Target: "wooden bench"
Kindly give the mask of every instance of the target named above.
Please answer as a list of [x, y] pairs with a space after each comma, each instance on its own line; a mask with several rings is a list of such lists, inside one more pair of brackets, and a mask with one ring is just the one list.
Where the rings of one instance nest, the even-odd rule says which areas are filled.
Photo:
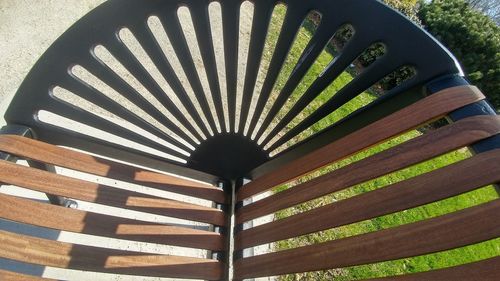
[[[8, 124], [0, 133], [0, 183], [46, 193], [49, 203], [0, 192], [0, 218], [14, 223], [102, 238], [196, 249], [205, 257], [144, 252], [139, 250], [65, 242], [29, 234], [0, 229], [0, 258], [18, 262], [79, 271], [154, 277], [218, 280], [239, 280], [349, 267], [403, 259], [456, 249], [500, 238], [500, 201], [496, 199], [437, 216], [361, 234], [279, 251], [269, 246], [265, 253], [252, 252], [256, 247], [346, 226], [462, 195], [500, 182], [500, 119], [477, 88], [466, 83], [454, 58], [427, 33], [378, 1], [354, 0], [302, 0], [241, 2], [230, 0], [217, 2], [194, 0], [108, 1], [77, 22], [48, 49], [24, 81], [5, 115]], [[284, 210], [376, 180], [460, 149], [473, 152], [459, 161], [337, 201], [322, 203], [285, 217], [275, 216]], [[425, 272], [383, 277], [375, 280], [496, 280], [500, 272], [500, 257], [491, 258]], [[412, 77], [381, 93], [372, 101], [331, 122], [327, 117], [404, 65], [416, 69]], [[385, 53], [320, 105], [311, 104], [373, 43], [384, 43]], [[300, 96], [291, 95], [322, 53], [336, 47], [335, 35], [349, 23], [355, 33]], [[313, 10], [320, 17], [308, 42], [279, 91], [275, 87], [299, 30]], [[261, 80], [267, 43], [277, 5], [286, 10], [282, 26]], [[418, 131], [412, 136], [373, 154], [370, 149], [446, 117], [439, 127]], [[24, 274], [16, 269], [0, 270], [1, 280], [51, 280]], [[240, 59], [238, 46], [244, 44], [244, 18], [250, 18], [247, 59]], [[145, 55], [127, 44], [127, 31], [136, 39]], [[308, 135], [306, 131], [323, 120], [330, 122]], [[103, 85], [118, 93], [113, 96], [105, 95]], [[290, 97], [296, 103], [282, 112]], [[169, 223], [169, 218], [181, 220], [187, 224]], [[105, 208], [85, 209], [83, 203]], [[112, 56], [104, 59], [103, 48]], [[163, 38], [155, 28], [163, 28]], [[151, 65], [142, 61], [149, 56]], [[119, 64], [109, 64], [113, 57]]]

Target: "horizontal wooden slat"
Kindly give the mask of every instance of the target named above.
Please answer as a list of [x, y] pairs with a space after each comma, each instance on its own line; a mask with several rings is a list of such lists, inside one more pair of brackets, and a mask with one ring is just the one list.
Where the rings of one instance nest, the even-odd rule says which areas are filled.
[[116, 207], [185, 219], [219, 225], [225, 225], [225, 215], [221, 210], [167, 199], [155, 198], [151, 196], [85, 181], [15, 164], [6, 161], [0, 160], [0, 181], [5, 183], [28, 188], [45, 193]]
[[8, 271], [0, 269], [0, 280], [4, 281], [47, 281], [56, 280], [54, 279], [50, 279], [39, 277], [22, 274]]
[[486, 152], [452, 165], [392, 185], [381, 189], [363, 194], [282, 219], [245, 230], [237, 234], [235, 240], [235, 248], [240, 249], [298, 236], [336, 227], [396, 212], [444, 199], [482, 187], [493, 183], [500, 182], [500, 149], [489, 152]]
[[38, 202], [2, 194], [0, 194], [0, 217], [9, 220], [44, 227], [67, 231], [107, 237], [152, 243], [164, 244], [212, 250], [224, 250], [223, 236], [217, 233], [213, 232], [181, 227], [171, 226], [138, 221], [82, 211]]
[[237, 193], [237, 201], [241, 201], [251, 196], [256, 195], [279, 185], [293, 180], [305, 174], [318, 169], [330, 163], [340, 160], [357, 152], [384, 141], [388, 139], [446, 114], [465, 105], [484, 99], [484, 95], [474, 86], [460, 86], [446, 89], [423, 99], [391, 115], [373, 123], [341, 139], [293, 161], [269, 173], [262, 176], [243, 186]]
[[140, 184], [151, 187], [214, 201], [220, 203], [226, 203], [226, 198], [225, 193], [220, 189], [216, 187], [198, 182], [171, 176], [150, 171], [96, 157], [31, 139], [19, 136], [11, 135], [0, 135], [0, 150], [9, 153], [25, 158], [92, 174], [111, 178], [128, 182]]
[[500, 276], [500, 257], [496, 257], [472, 263], [442, 269], [419, 273], [381, 278], [365, 280], [366, 281], [423, 281], [421, 280], [430, 281], [483, 281], [498, 281]]
[[290, 207], [315, 198], [370, 180], [432, 158], [447, 152], [466, 146], [478, 141], [500, 133], [500, 116], [478, 116], [468, 118], [423, 135], [399, 145], [319, 177], [270, 196], [241, 208], [236, 213], [236, 220], [237, 224]]
[[222, 271], [222, 263], [215, 260], [175, 256], [149, 254], [115, 250], [65, 243], [16, 234], [0, 230], [0, 257], [29, 263], [62, 268], [99, 272], [148, 276], [180, 278], [220, 279]]
[[492, 239], [500, 236], [500, 221], [497, 216], [500, 211], [500, 198], [490, 202], [450, 214], [427, 220], [380, 231], [308, 246], [236, 260], [235, 264], [235, 275], [237, 279], [266, 276], [270, 276], [335, 268], [366, 264], [415, 256], [456, 248]]

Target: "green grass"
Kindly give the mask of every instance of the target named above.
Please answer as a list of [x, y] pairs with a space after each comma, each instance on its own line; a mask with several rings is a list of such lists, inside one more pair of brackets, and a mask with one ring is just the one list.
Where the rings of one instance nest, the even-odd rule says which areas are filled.
[[[280, 280], [352, 280], [417, 272], [452, 266], [500, 255], [500, 239], [488, 241], [449, 251], [392, 261], [324, 271], [280, 276]], [[497, 199], [499, 195], [491, 185], [471, 192], [408, 210], [316, 233], [274, 243], [275, 250], [283, 250], [361, 234], [419, 221], [459, 210]], [[361, 193], [367, 192], [443, 167], [471, 156], [467, 149], [463, 148], [419, 164], [329, 195], [276, 213], [275, 218], [280, 219], [327, 204], [346, 199]], [[290, 184], [281, 186], [275, 189], [276, 192], [362, 159], [421, 135], [417, 130], [406, 133], [377, 146], [331, 165]], [[285, 84], [306, 45], [312, 36], [312, 26], [306, 26], [300, 30], [275, 86], [272, 93], [270, 104]], [[355, 110], [373, 101], [376, 97], [368, 92], [364, 92], [313, 126], [305, 132], [291, 140], [292, 143], [308, 136], [339, 120]], [[278, 119], [283, 116], [332, 60], [334, 52], [324, 51], [319, 57], [278, 115]], [[287, 128], [291, 128], [330, 98], [340, 89], [352, 80], [352, 76], [345, 71], [295, 119]], [[276, 42], [286, 9], [282, 6], [275, 10], [267, 42]], [[266, 47], [263, 59], [269, 61], [272, 56], [273, 43]], [[289, 143], [281, 147], [286, 148]]]

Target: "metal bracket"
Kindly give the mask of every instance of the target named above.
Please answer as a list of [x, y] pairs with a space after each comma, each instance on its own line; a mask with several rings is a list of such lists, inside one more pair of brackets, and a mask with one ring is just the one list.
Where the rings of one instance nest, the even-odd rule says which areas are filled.
[[[483, 115], [489, 115], [496, 116], [497, 114], [491, 105], [485, 100], [481, 100], [458, 109], [448, 114], [447, 118], [452, 122], [456, 122], [469, 117]], [[452, 75], [450, 76], [446, 76], [431, 82], [427, 85], [427, 90], [429, 94], [433, 94], [444, 89], [457, 86], [469, 85], [468, 81], [463, 77], [456, 75]], [[500, 148], [500, 135], [496, 135], [473, 144], [471, 146], [473, 153], [480, 153]]]
[[[17, 125], [7, 125], [0, 128], [0, 134], [4, 134], [17, 135], [26, 137], [30, 138], [34, 138], [34, 135], [33, 131], [29, 128], [25, 126]], [[0, 159], [12, 162], [16, 162], [18, 158], [13, 155], [0, 151]]]
[[[34, 139], [36, 135], [33, 130], [28, 127], [20, 125], [6, 125], [0, 129], [0, 134], [8, 135], [16, 135]], [[46, 193], [47, 198], [51, 204], [63, 206], [71, 208], [77, 208], [78, 204], [74, 201], [67, 198]], [[44, 170], [54, 173], [56, 173], [54, 165], [49, 165], [45, 163], [40, 162], [28, 159], [26, 159], [30, 167], [37, 169]], [[2, 152], [0, 150], [0, 159], [5, 160], [11, 162], [15, 162], [19, 160], [16, 156], [11, 154]]]
[[[495, 116], [497, 115], [493, 107], [485, 100], [481, 100], [458, 109], [448, 114], [447, 119], [451, 122], [455, 122], [469, 117], [483, 115], [490, 115]], [[469, 82], [464, 77], [456, 75], [449, 75], [428, 83], [427, 90], [429, 94], [433, 94], [441, 90], [452, 87], [459, 86], [469, 85]], [[500, 134], [496, 135], [475, 143], [469, 147], [472, 153], [477, 154], [500, 148]], [[498, 183], [493, 185], [500, 196], [500, 186]]]

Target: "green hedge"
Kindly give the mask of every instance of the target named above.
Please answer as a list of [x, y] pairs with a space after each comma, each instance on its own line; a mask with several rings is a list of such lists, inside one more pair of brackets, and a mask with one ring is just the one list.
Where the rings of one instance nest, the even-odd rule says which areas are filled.
[[500, 27], [495, 24], [493, 20], [470, 7], [468, 3], [463, 0], [434, 0], [428, 3], [422, 3], [419, 16], [425, 28], [448, 48], [456, 57], [461, 64], [467, 77], [471, 83], [477, 85], [489, 99], [498, 111], [500, 108]]

